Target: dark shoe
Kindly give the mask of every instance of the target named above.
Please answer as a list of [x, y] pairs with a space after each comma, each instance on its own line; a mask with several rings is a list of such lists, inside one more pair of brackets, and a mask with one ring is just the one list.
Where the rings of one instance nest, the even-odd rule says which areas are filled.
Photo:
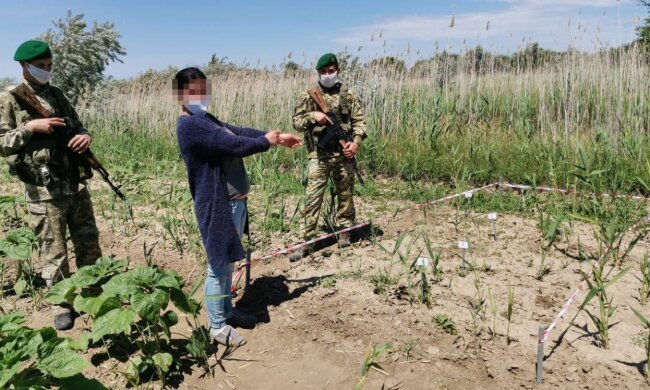
[[306, 246], [308, 247], [299, 248], [294, 250], [289, 256], [290, 263], [291, 262], [295, 262], [300, 261], [303, 257], [307, 257], [312, 251], [312, 246]]
[[256, 327], [257, 321], [256, 317], [253, 315], [245, 312], [238, 309], [234, 309], [233, 313], [230, 317], [226, 319], [226, 323], [234, 327], [242, 328], [247, 329], [252, 329]]
[[71, 309], [61, 308], [54, 317], [54, 328], [58, 330], [67, 330], [71, 329], [74, 325], [74, 320]]
[[348, 232], [343, 232], [345, 233], [340, 233], [338, 236], [338, 244], [339, 248], [346, 248], [350, 246], [351, 245], [350, 238], [350, 233]]

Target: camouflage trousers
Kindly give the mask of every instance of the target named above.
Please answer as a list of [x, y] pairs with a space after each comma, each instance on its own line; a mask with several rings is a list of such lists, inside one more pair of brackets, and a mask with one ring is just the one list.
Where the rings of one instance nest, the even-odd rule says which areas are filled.
[[69, 229], [71, 239], [73, 244], [75, 259], [77, 267], [94, 264], [101, 255], [101, 250], [99, 244], [99, 234], [95, 221], [92, 203], [87, 188], [77, 193], [50, 200], [28, 203], [29, 222], [39, 244], [39, 259], [42, 266], [42, 277], [49, 286], [70, 275], [67, 254], [67, 247], [66, 230]]
[[325, 191], [330, 175], [334, 183], [334, 195], [337, 203], [336, 214], [336, 228], [342, 228], [352, 226], [355, 221], [355, 210], [353, 198], [354, 184], [355, 179], [353, 165], [350, 161], [343, 156], [335, 156], [326, 158], [310, 158], [308, 165], [308, 181], [303, 212], [303, 222], [301, 226], [301, 232], [305, 240], [315, 238]]

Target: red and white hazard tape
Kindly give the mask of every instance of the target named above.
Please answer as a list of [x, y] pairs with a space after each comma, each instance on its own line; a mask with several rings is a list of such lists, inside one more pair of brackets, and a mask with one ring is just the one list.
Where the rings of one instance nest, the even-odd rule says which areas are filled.
[[[306, 247], [321, 241], [331, 238], [340, 234], [364, 228], [371, 225], [372, 221], [368, 221], [324, 235], [318, 237], [308, 241], [300, 243], [272, 253], [263, 257], [246, 262], [238, 266], [232, 277], [233, 283], [233, 292], [246, 267], [259, 262], [267, 261], [276, 257], [281, 256]], [[375, 220], [375, 222], [383, 221], [394, 218], [398, 214], [419, 209], [448, 201], [453, 199], [497, 186], [497, 183], [492, 183], [481, 187], [446, 196], [442, 198], [430, 201], [410, 207], [405, 209], [399, 210], [391, 215], [386, 215]]]

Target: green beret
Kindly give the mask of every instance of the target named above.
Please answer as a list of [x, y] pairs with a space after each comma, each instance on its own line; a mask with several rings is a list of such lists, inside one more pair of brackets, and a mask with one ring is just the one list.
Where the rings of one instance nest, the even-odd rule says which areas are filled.
[[319, 70], [327, 66], [332, 65], [337, 65], [338, 67], [338, 61], [336, 57], [333, 53], [326, 53], [320, 57], [316, 65], [316, 70]]
[[30, 61], [36, 59], [40, 59], [51, 58], [52, 54], [49, 47], [47, 43], [41, 41], [35, 40], [28, 40], [20, 45], [16, 51], [13, 58], [16, 61]]

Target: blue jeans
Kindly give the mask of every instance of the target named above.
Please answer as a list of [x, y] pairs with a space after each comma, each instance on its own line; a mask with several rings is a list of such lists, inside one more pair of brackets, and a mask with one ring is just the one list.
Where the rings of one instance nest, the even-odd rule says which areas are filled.
[[[219, 329], [226, 325], [226, 319], [230, 317], [233, 311], [231, 289], [234, 266], [233, 262], [220, 267], [213, 267], [208, 264], [207, 277], [205, 284], [205, 304], [208, 314], [208, 320], [212, 329]], [[244, 200], [230, 200], [229, 205], [232, 212], [232, 216], [235, 227], [240, 238], [242, 237], [246, 220], [246, 204]], [[218, 298], [210, 297], [217, 295], [226, 295], [226, 297]]]

